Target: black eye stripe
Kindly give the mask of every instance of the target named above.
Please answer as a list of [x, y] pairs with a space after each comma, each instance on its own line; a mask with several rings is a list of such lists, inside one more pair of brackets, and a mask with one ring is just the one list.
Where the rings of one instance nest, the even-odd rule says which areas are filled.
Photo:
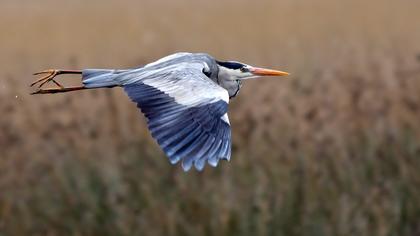
[[235, 69], [234, 70], [243, 68], [245, 66], [242, 64], [237, 62], [233, 62], [227, 61], [229, 62], [223, 62], [217, 61], [217, 63], [221, 66], [231, 69]]

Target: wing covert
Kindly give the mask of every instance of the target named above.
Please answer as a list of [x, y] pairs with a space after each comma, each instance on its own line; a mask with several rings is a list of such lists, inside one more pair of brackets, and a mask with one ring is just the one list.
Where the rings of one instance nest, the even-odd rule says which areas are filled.
[[182, 160], [182, 168], [187, 171], [194, 165], [198, 170], [202, 170], [206, 162], [215, 167], [220, 159], [230, 160], [231, 150], [231, 131], [227, 115], [229, 97], [228, 92], [206, 77], [202, 72], [203, 64], [196, 63], [178, 65], [166, 70], [148, 72], [139, 79], [134, 79], [122, 86], [130, 98], [137, 104], [148, 120], [148, 127], [152, 135], [166, 154], [173, 165]]

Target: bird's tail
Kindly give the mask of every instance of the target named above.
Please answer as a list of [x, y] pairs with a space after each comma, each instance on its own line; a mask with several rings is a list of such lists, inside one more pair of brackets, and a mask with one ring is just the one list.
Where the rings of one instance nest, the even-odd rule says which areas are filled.
[[120, 70], [100, 69], [86, 69], [82, 71], [82, 82], [85, 88], [94, 88], [111, 87], [120, 86], [120, 82], [116, 79], [117, 75], [126, 71], [127, 70]]

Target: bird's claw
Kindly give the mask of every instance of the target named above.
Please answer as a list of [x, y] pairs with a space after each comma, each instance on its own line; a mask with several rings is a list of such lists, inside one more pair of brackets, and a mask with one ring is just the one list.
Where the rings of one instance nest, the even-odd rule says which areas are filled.
[[42, 89], [37, 89], [37, 90], [30, 93], [32, 95], [38, 94], [42, 93], [42, 91], [41, 93]]
[[[48, 69], [50, 70], [46, 70], [39, 72], [35, 73], [32, 75], [37, 75], [46, 74], [46, 75], [35, 81], [29, 86], [32, 87], [35, 85], [39, 83], [38, 88], [40, 88], [45, 84], [51, 81], [57, 85], [58, 87], [63, 88], [63, 86], [55, 80], [54, 79], [57, 75], [61, 74], [61, 72], [60, 70], [52, 69]], [[36, 94], [38, 92], [36, 91], [32, 94]]]

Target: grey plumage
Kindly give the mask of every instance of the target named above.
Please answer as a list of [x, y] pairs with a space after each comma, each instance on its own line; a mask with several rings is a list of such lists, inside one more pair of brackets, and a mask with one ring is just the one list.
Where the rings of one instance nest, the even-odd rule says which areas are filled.
[[215, 167], [221, 159], [230, 160], [231, 154], [231, 129], [227, 113], [229, 100], [238, 94], [241, 87], [241, 80], [252, 78], [263, 75], [287, 75], [283, 72], [253, 67], [242, 63], [232, 61], [228, 62], [221, 62], [216, 60], [208, 54], [200, 53], [175, 53], [139, 68], [127, 70], [93, 69], [87, 69], [80, 71], [72, 71], [50, 70], [42, 72], [51, 74], [31, 84], [41, 83], [40, 87], [47, 82], [52, 81], [59, 85], [54, 79], [56, 75], [65, 73], [74, 74], [81, 73], [83, 87], [41, 89], [33, 94], [65, 92], [86, 89], [122, 86], [130, 99], [135, 102], [147, 119], [150, 132], [169, 159], [172, 164], [182, 162], [182, 166], [185, 171], [189, 170], [192, 166], [199, 170], [203, 169], [206, 162]]
[[215, 167], [220, 159], [230, 160], [231, 151], [231, 130], [227, 115], [229, 96], [228, 92], [217, 84], [218, 76], [218, 67], [216, 61], [206, 54], [177, 53], [140, 68], [132, 70], [101, 70], [89, 69], [83, 71], [82, 83], [88, 88], [122, 86], [128, 95], [137, 105], [148, 119], [148, 127], [152, 134], [173, 164], [181, 160], [184, 170], [189, 170], [193, 164], [199, 170], [203, 169], [205, 160]]
[[[83, 70], [83, 83], [87, 88], [120, 86], [139, 80], [153, 74], [158, 74], [157, 72], [163, 70], [167, 72], [172, 70], [177, 71], [190, 69], [194, 66], [202, 67], [202, 72], [211, 80], [228, 91], [229, 97], [234, 97], [239, 91], [241, 87], [241, 83], [240, 80], [233, 80], [218, 78], [219, 68], [215, 59], [208, 54], [200, 53], [177, 53], [163, 58], [155, 62], [146, 65], [146, 66], [131, 70], [119, 70], [89, 69]], [[189, 79], [187, 78], [179, 77], [178, 79]]]

